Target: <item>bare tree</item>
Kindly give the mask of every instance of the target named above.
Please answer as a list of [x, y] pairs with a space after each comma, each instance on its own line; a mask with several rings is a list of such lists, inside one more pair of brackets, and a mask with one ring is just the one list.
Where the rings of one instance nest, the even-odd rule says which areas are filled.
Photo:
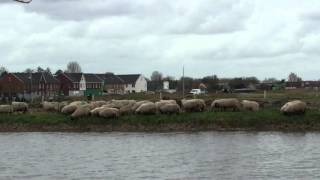
[[48, 66], [45, 71], [46, 73], [50, 73], [51, 75], [51, 70]]
[[162, 75], [163, 77], [162, 73], [161, 73], [158, 71], [154, 71], [151, 76], [151, 81], [158, 81], [158, 82], [162, 81], [162, 77], [163, 79]]
[[271, 77], [272, 78], [266, 78], [261, 82], [264, 83], [274, 83], [279, 82], [279, 80], [275, 78]]
[[82, 71], [80, 66], [78, 62], [74, 61], [72, 61], [68, 63], [66, 72], [69, 73], [81, 73]]
[[42, 67], [38, 66], [37, 71], [38, 72], [44, 72], [44, 69]]
[[36, 71], [30, 68], [28, 68], [23, 72], [28, 73], [34, 73]]
[[33, 0], [14, 0], [14, 1], [22, 3], [29, 3]]
[[298, 77], [298, 75], [292, 72], [291, 72], [288, 77], [288, 82], [301, 82], [302, 80], [302, 78]]
[[4, 67], [0, 67], [0, 76], [5, 72], [7, 72], [7, 69]]

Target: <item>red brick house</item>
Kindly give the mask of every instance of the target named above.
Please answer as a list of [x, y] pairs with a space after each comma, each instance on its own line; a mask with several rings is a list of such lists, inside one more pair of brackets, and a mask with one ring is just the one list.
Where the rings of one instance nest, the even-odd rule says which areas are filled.
[[31, 99], [31, 94], [33, 98], [38, 97], [42, 97], [46, 99], [54, 97], [57, 93], [59, 86], [59, 82], [52, 74], [45, 72], [41, 72], [37, 73], [5, 73], [1, 76], [0, 81], [0, 97], [14, 97], [22, 99], [27, 99], [25, 100]]
[[97, 96], [102, 95], [102, 92], [103, 80], [98, 77], [98, 76], [94, 74], [78, 73], [61, 73], [56, 76], [58, 80], [59, 78], [60, 84], [60, 92], [61, 92], [66, 96]]

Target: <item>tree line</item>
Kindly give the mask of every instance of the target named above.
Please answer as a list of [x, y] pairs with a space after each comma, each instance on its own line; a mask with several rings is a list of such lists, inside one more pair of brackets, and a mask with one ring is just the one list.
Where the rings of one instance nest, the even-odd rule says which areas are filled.
[[[161, 90], [163, 87], [163, 82], [168, 80], [173, 87], [179, 91], [183, 90], [182, 89], [184, 83], [184, 87], [188, 92], [188, 90], [201, 88], [205, 89], [210, 92], [213, 92], [218, 90], [227, 89], [235, 89], [250, 88], [251, 85], [255, 85], [261, 83], [269, 83], [269, 84], [282, 82], [283, 84], [286, 80], [284, 79], [279, 80], [275, 78], [267, 78], [261, 81], [255, 77], [246, 77], [224, 78], [220, 78], [216, 75], [206, 76], [202, 78], [182, 77], [179, 79], [175, 79], [175, 77], [169, 75], [165, 76], [161, 72], [157, 71], [153, 71], [149, 79], [147, 79], [150, 85], [154, 86], [154, 90]], [[50, 67], [44, 68], [40, 67], [40, 66], [35, 69], [28, 68], [23, 71], [26, 73], [45, 72], [53, 74], [58, 74], [62, 72], [69, 73], [81, 73], [82, 69], [79, 63], [75, 61], [70, 61], [67, 65], [65, 70], [58, 70], [54, 73], [52, 73]], [[286, 82], [301, 82], [302, 78], [298, 76], [298, 75], [294, 73], [290, 73], [288, 77]], [[5, 72], [9, 72], [3, 65], [0, 69], [0, 76]]]

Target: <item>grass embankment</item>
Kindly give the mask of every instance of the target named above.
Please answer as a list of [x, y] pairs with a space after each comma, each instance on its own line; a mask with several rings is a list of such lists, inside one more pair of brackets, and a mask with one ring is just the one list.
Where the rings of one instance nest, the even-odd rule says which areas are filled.
[[320, 111], [316, 110], [310, 110], [304, 115], [283, 116], [278, 109], [270, 108], [266, 108], [256, 112], [214, 112], [192, 113], [185, 113], [177, 115], [134, 115], [122, 116], [117, 119], [105, 119], [97, 117], [87, 117], [76, 120], [72, 120], [69, 116], [57, 113], [37, 112], [30, 114], [26, 114], [0, 115], [0, 131], [5, 132], [40, 131], [58, 131], [62, 132], [66, 131], [73, 132], [87, 132], [91, 131], [95, 132], [116, 131], [189, 131], [212, 130], [272, 130], [295, 131], [316, 131], [320, 130]]

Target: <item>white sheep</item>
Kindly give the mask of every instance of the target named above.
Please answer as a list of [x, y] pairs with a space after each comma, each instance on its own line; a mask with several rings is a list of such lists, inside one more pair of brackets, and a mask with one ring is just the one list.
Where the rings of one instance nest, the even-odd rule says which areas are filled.
[[287, 115], [294, 114], [304, 114], [306, 110], [307, 106], [305, 102], [298, 100], [294, 100], [296, 101], [291, 101], [286, 103], [285, 105], [281, 107], [280, 111], [285, 114]]
[[211, 105], [211, 110], [218, 109], [222, 111], [227, 111], [225, 110], [232, 109], [233, 111], [237, 111], [240, 110], [241, 106], [240, 101], [238, 99], [234, 98], [228, 98], [226, 99], [218, 99], [213, 101]]
[[243, 109], [251, 111], [259, 111], [259, 103], [258, 103], [255, 101], [244, 100], [241, 102]]

